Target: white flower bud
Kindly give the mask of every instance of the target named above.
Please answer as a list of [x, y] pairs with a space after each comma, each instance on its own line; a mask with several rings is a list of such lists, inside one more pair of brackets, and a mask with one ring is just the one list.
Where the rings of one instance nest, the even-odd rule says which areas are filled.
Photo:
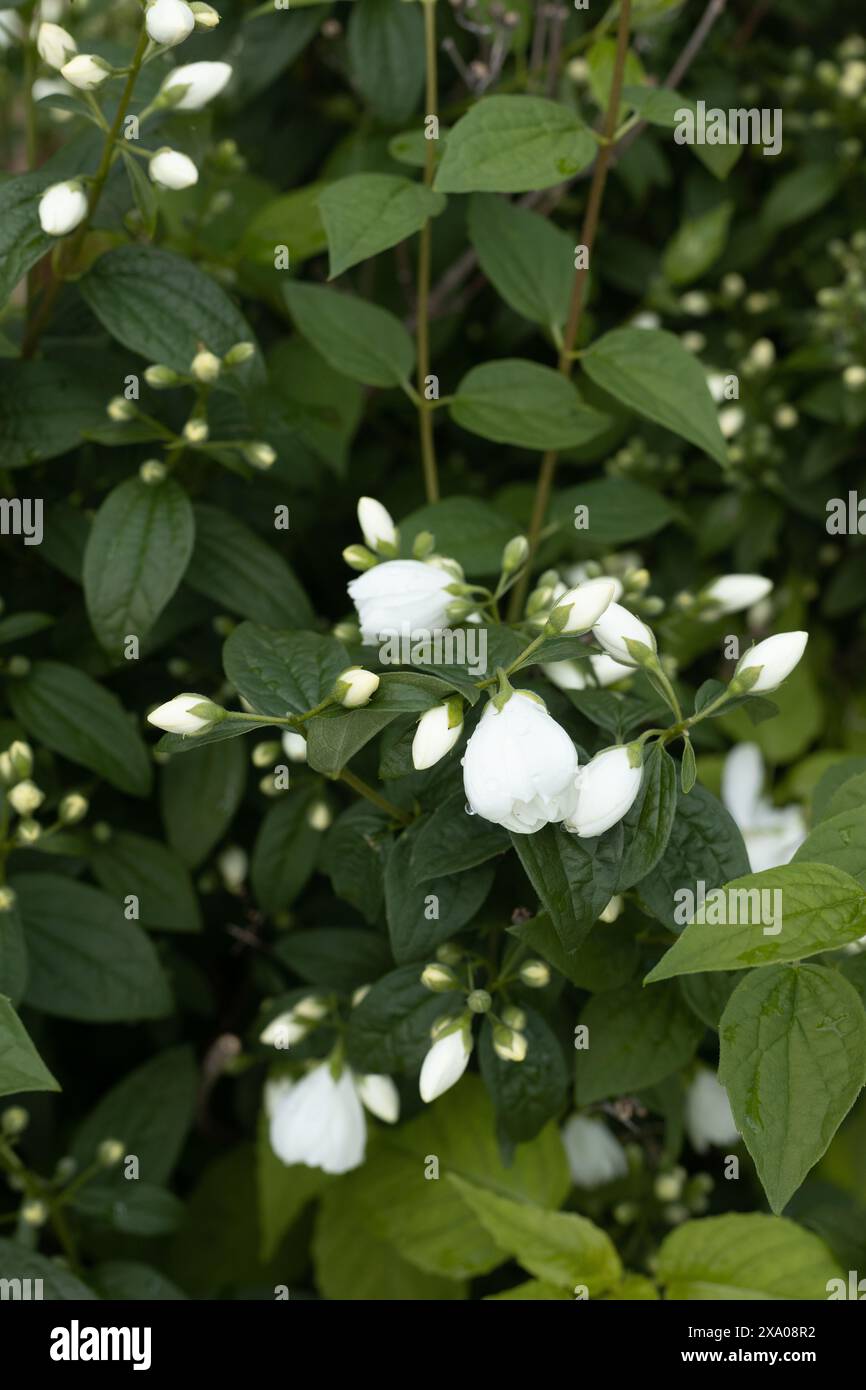
[[97, 55], [89, 54], [79, 54], [65, 63], [61, 69], [62, 76], [74, 87], [85, 91], [97, 88], [112, 75], [112, 67]]
[[567, 828], [581, 838], [591, 838], [601, 834], [624, 817], [633, 803], [640, 789], [643, 773], [641, 748], [637, 743], [605, 749], [578, 771], [576, 809], [566, 823]]
[[399, 1093], [392, 1079], [386, 1075], [376, 1074], [367, 1074], [354, 1077], [356, 1090], [363, 1105], [372, 1114], [387, 1123], [394, 1124], [399, 1119], [400, 1107]]
[[727, 439], [739, 432], [745, 422], [745, 414], [742, 407], [731, 405], [718, 412], [718, 424], [723, 437]]
[[[157, 152], [149, 161], [148, 170], [151, 180], [159, 186], [168, 190], [181, 190], [197, 184], [199, 174], [196, 165], [186, 154], [164, 147]], [[200, 381], [214, 381], [218, 375], [221, 365], [220, 360], [210, 353], [199, 353], [193, 361], [193, 373]], [[194, 364], [201, 358], [212, 359], [217, 365], [214, 376], [198, 376]]]
[[765, 338], [760, 338], [753, 343], [749, 353], [749, 358], [752, 365], [759, 370], [765, 370], [772, 366], [776, 358], [776, 350], [772, 340]]
[[378, 558], [366, 547], [359, 544], [353, 544], [344, 548], [342, 555], [343, 560], [349, 567], [358, 572], [364, 572], [376, 566]]
[[423, 986], [435, 993], [450, 991], [459, 987], [459, 982], [453, 971], [443, 964], [439, 963], [429, 963], [421, 973], [420, 979]]
[[197, 693], [184, 692], [160, 706], [147, 716], [149, 723], [170, 733], [185, 735], [194, 735], [204, 733], [226, 717], [226, 711], [205, 696]]
[[396, 555], [399, 542], [399, 535], [392, 518], [386, 508], [376, 499], [364, 496], [359, 499], [357, 513], [359, 523], [365, 543], [372, 551], [392, 557]]
[[147, 383], [152, 389], [168, 389], [182, 384], [182, 378], [174, 369], [164, 364], [152, 364], [145, 369], [144, 376]]
[[[656, 639], [650, 628], [627, 609], [616, 603], [612, 603], [593, 626], [593, 635], [607, 654], [623, 666], [635, 667], [644, 664], [647, 659], [656, 652]], [[635, 643], [648, 650], [644, 652], [630, 645]]]
[[544, 988], [550, 983], [551, 975], [549, 966], [543, 960], [531, 960], [526, 962], [520, 967], [519, 976], [524, 985], [530, 988]]
[[728, 574], [714, 580], [702, 590], [699, 596], [707, 604], [700, 616], [713, 619], [749, 608], [767, 596], [773, 588], [772, 581], [768, 578], [753, 574]]
[[109, 401], [106, 412], [110, 420], [116, 423], [128, 422], [136, 417], [136, 409], [134, 403], [121, 396], [115, 396]]
[[18, 815], [23, 816], [29, 816], [41, 806], [44, 800], [44, 794], [38, 786], [30, 780], [24, 780], [11, 788], [7, 794], [7, 799]]
[[684, 1115], [686, 1129], [693, 1148], [699, 1153], [704, 1153], [711, 1145], [723, 1148], [737, 1143], [740, 1138], [726, 1092], [713, 1073], [707, 1067], [701, 1067], [686, 1092]]
[[217, 27], [220, 22], [220, 16], [218, 11], [210, 5], [199, 0], [195, 0], [190, 5], [194, 18], [196, 28], [207, 30]]
[[14, 776], [17, 780], [22, 781], [28, 778], [32, 772], [34, 764], [34, 758], [31, 746], [23, 740], [14, 740], [7, 749], [11, 768]]
[[77, 181], [72, 180], [52, 185], [42, 194], [38, 206], [38, 214], [41, 227], [46, 234], [54, 236], [64, 236], [76, 228], [86, 217], [88, 209], [88, 201], [81, 185]]
[[493, 1046], [497, 1055], [504, 1061], [519, 1063], [525, 1060], [528, 1049], [528, 1043], [525, 1035], [514, 1029], [496, 1025], [493, 1032]]
[[308, 808], [306, 819], [310, 828], [318, 832], [322, 833], [328, 830], [333, 821], [333, 813], [325, 801], [316, 801]]
[[0, 1130], [6, 1137], [15, 1137], [24, 1132], [29, 1122], [29, 1114], [22, 1106], [12, 1106], [3, 1110], [0, 1120]]
[[600, 914], [598, 920], [606, 924], [611, 924], [617, 920], [624, 910], [625, 905], [624, 898], [620, 895], [616, 895], [611, 898], [606, 906]]
[[424, 1059], [419, 1079], [419, 1088], [421, 1099], [428, 1104], [456, 1084], [466, 1070], [472, 1050], [471, 1015], [467, 1014], [453, 1025], [452, 1030], [437, 1037]]
[[514, 573], [524, 565], [529, 555], [529, 546], [528, 539], [522, 535], [516, 535], [505, 546], [502, 554], [501, 569], [504, 574]]
[[304, 763], [307, 759], [306, 739], [299, 733], [293, 730], [285, 730], [282, 735], [282, 748], [290, 762]]
[[191, 8], [182, 0], [153, 0], [146, 9], [145, 26], [148, 34], [154, 43], [167, 47], [176, 45], [184, 41], [190, 34], [195, 26], [195, 17]]
[[419, 719], [412, 745], [412, 761], [416, 770], [423, 770], [432, 766], [448, 753], [460, 738], [463, 728], [462, 708], [463, 704], [459, 697], [455, 697], [424, 712]]
[[[735, 691], [740, 688], [751, 693], [768, 693], [776, 690], [791, 673], [800, 661], [808, 640], [808, 633], [803, 630], [776, 634], [756, 644], [745, 653], [737, 664], [731, 686]], [[750, 676], [750, 672], [758, 672], [756, 679]]]
[[42, 1227], [49, 1218], [49, 1209], [46, 1203], [38, 1199], [33, 1198], [25, 1201], [20, 1208], [21, 1219], [27, 1225], [34, 1228]]
[[49, 66], [59, 70], [78, 53], [77, 43], [70, 34], [60, 26], [52, 23], [42, 23], [39, 27], [36, 43], [40, 58]]
[[151, 459], [143, 462], [139, 467], [139, 476], [142, 482], [149, 486], [155, 486], [162, 483], [168, 475], [168, 470], [164, 463], [156, 459]]
[[238, 366], [250, 360], [255, 354], [255, 347], [252, 342], [242, 341], [232, 346], [225, 355], [223, 359], [225, 366], [231, 368]]
[[601, 577], [589, 580], [569, 590], [558, 599], [547, 623], [548, 631], [559, 634], [580, 634], [586, 632], [595, 625], [615, 600], [617, 592], [617, 582], [610, 578]]
[[222, 367], [221, 359], [211, 352], [203, 349], [195, 355], [190, 365], [190, 371], [193, 377], [200, 382], [208, 384], [215, 382], [219, 377]]
[[70, 793], [62, 798], [58, 810], [58, 817], [62, 825], [70, 825], [80, 822], [88, 814], [89, 806], [88, 799], [78, 793]]
[[21, 845], [27, 845], [36, 843], [40, 838], [42, 834], [42, 829], [38, 822], [30, 818], [23, 818], [18, 825], [16, 839]]
[[356, 708], [367, 704], [380, 684], [379, 676], [359, 666], [348, 668], [340, 674], [334, 688], [334, 696], [338, 702], [348, 708]]
[[628, 1162], [623, 1148], [610, 1132], [602, 1120], [574, 1114], [566, 1123], [561, 1133], [572, 1182], [579, 1188], [593, 1189], [628, 1176]]
[[216, 864], [224, 885], [229, 892], [236, 893], [243, 887], [247, 877], [249, 866], [249, 859], [247, 853], [240, 845], [229, 845], [222, 850], [217, 859]]
[[178, 110], [199, 110], [220, 93], [227, 84], [232, 74], [232, 66], [223, 62], [198, 62], [176, 68], [166, 76], [160, 89], [159, 98], [161, 104], [169, 105]]
[[124, 1144], [116, 1139], [108, 1138], [101, 1142], [97, 1150], [97, 1157], [100, 1164], [106, 1168], [114, 1166], [124, 1157]]
[[209, 428], [206, 420], [200, 417], [194, 416], [184, 425], [182, 433], [184, 438], [191, 444], [196, 444], [205, 443], [209, 437]]
[[367, 643], [380, 642], [387, 634], [422, 631], [427, 633], [446, 626], [446, 610], [452, 596], [445, 591], [456, 577], [452, 569], [442, 569], [431, 556], [429, 561], [405, 560], [387, 560], [371, 568], [349, 583], [348, 590], [358, 612], [363, 640]]
[[270, 444], [264, 441], [254, 441], [244, 447], [243, 453], [246, 460], [254, 467], [263, 471], [272, 467], [277, 458], [277, 452]]
[[850, 390], [859, 390], [866, 386], [866, 367], [859, 364], [852, 364], [845, 368], [842, 378], [844, 386]]
[[12, 889], [4, 885], [0, 887], [0, 913], [9, 912], [14, 908], [17, 900], [16, 895]]

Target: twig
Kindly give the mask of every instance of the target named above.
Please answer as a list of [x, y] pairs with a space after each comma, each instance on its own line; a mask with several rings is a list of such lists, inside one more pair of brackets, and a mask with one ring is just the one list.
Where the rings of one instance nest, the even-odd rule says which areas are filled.
[[[429, 323], [429, 301], [431, 282], [432, 240], [432, 218], [428, 217], [421, 229], [418, 262], [418, 289], [416, 313], [418, 418], [423, 475], [427, 502], [435, 502], [439, 496], [438, 478], [431, 406], [425, 395], [430, 366]], [[437, 65], [435, 0], [422, 0], [425, 38], [426, 98], [426, 118], [437, 117]], [[435, 171], [435, 144], [433, 139], [426, 139], [424, 182], [428, 188], [432, 185]]]

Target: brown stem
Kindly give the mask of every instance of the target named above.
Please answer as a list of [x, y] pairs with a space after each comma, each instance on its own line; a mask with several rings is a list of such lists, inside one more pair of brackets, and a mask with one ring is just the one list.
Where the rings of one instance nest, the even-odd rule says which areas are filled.
[[[432, 243], [432, 218], [427, 218], [420, 234], [418, 265], [418, 286], [416, 316], [418, 412], [420, 445], [426, 500], [433, 503], [440, 498], [433, 431], [433, 411], [425, 394], [430, 365], [429, 322], [429, 301], [431, 281]], [[435, 0], [421, 0], [424, 17], [426, 67], [426, 117], [437, 116], [437, 82]], [[429, 138], [426, 142], [424, 182], [427, 187], [432, 186], [435, 170], [435, 143]]]
[[[580, 246], [586, 251], [575, 272], [566, 327], [558, 363], [558, 371], [569, 379], [573, 369], [573, 353], [579, 334], [583, 313], [585, 285], [599, 223], [601, 207], [610, 161], [614, 147], [613, 136], [617, 126], [626, 59], [628, 53], [631, 0], [621, 0], [618, 22], [616, 51], [611, 84], [602, 132], [603, 141], [594, 166], [581, 233]], [[553, 485], [558, 455], [555, 450], [549, 450], [543, 455], [528, 533], [529, 554], [524, 570], [512, 593], [508, 615], [513, 622], [519, 616], [524, 603], [533, 560], [537, 551]]]

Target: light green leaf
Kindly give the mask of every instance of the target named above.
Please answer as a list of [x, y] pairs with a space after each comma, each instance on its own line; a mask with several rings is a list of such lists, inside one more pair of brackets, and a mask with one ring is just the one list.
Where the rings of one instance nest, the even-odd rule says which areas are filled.
[[721, 464], [727, 460], [727, 447], [718, 425], [716, 408], [710, 395], [704, 372], [692, 353], [688, 352], [674, 335], [661, 330], [622, 328], [609, 332], [591, 344], [581, 359], [583, 369], [595, 383], [625, 405], [686, 439]]
[[841, 1270], [822, 1240], [790, 1221], [757, 1213], [749, 1214], [734, 1213], [686, 1222], [664, 1239], [659, 1253], [657, 1276], [664, 1285], [668, 1300], [758, 1300], [763, 1299], [826, 1300], [828, 1280], [841, 1275]]
[[723, 804], [701, 784], [696, 784], [689, 794], [678, 793], [676, 814], [666, 850], [650, 874], [640, 882], [637, 892], [642, 909], [676, 932], [682, 930], [683, 920], [678, 908], [677, 890], [703, 882], [708, 892], [749, 872], [749, 863], [741, 833]]
[[258, 1199], [258, 1217], [262, 1260], [269, 1260], [278, 1250], [285, 1236], [306, 1205], [333, 1184], [333, 1179], [320, 1169], [301, 1165], [286, 1165], [275, 1154], [270, 1144], [268, 1119], [263, 1109], [259, 1119], [257, 1135], [256, 1183]]
[[290, 312], [299, 331], [335, 370], [364, 384], [385, 387], [399, 386], [410, 378], [415, 358], [414, 345], [408, 332], [396, 316], [377, 305], [323, 286], [293, 282], [285, 287], [284, 294]]
[[8, 998], [0, 994], [0, 1096], [33, 1091], [60, 1091], [60, 1085], [45, 1066]]
[[556, 493], [551, 512], [563, 527], [574, 529], [575, 507], [584, 505], [588, 511], [588, 535], [594, 545], [615, 546], [653, 535], [678, 518], [678, 512], [663, 495], [652, 488], [628, 478], [594, 478]]
[[567, 106], [539, 97], [522, 95], [484, 96], [454, 125], [433, 186], [444, 193], [489, 192], [513, 193], [547, 188], [574, 176], [592, 160], [598, 147], [589, 129]]
[[665, 250], [662, 266], [665, 277], [671, 285], [683, 286], [699, 278], [721, 255], [727, 243], [734, 207], [732, 202], [722, 202], [697, 217], [684, 220]]
[[98, 510], [89, 535], [84, 560], [84, 589], [90, 622], [101, 644], [115, 657], [121, 656], [126, 636], [145, 637], [177, 589], [192, 555], [195, 536], [194, 512], [186, 492], [172, 478], [152, 487], [134, 476], [111, 491]]
[[839, 974], [819, 965], [803, 965], [798, 968], [778, 967], [748, 973], [733, 993], [721, 1018], [719, 1079], [727, 1087], [736, 1123], [755, 1162], [772, 1210], [779, 1213], [825, 1151], [866, 1080], [866, 1013], [855, 988]]
[[[705, 912], [708, 922], [692, 921], [647, 977], [645, 983], [708, 970], [731, 970], [793, 961], [847, 944], [866, 934], [866, 893], [856, 881], [840, 869], [828, 865], [795, 863], [736, 879], [719, 891], [718, 899], [709, 894]], [[716, 901], [725, 924], [711, 925]]]
[[573, 384], [557, 371], [528, 360], [509, 358], [482, 364], [471, 369], [461, 380], [449, 409], [452, 419], [464, 428], [487, 439], [529, 449], [559, 449], [581, 445], [603, 433], [610, 425], [608, 417], [584, 404]]
[[[866, 889], [866, 804], [861, 803], [825, 819], [813, 828], [794, 856], [794, 863], [816, 863], [833, 865], [857, 880]], [[843, 790], [854, 785], [850, 782], [843, 785]]]
[[363, 173], [341, 179], [327, 186], [320, 196], [319, 204], [327, 235], [330, 254], [329, 279], [334, 279], [350, 267], [396, 245], [420, 230], [427, 220], [442, 212], [446, 203], [445, 196], [405, 177], [374, 173]]
[[[240, 246], [241, 257], [274, 270], [275, 248], [283, 246], [288, 249], [290, 266], [295, 266], [322, 252], [327, 247], [327, 239], [319, 208], [319, 199], [327, 184], [318, 181], [273, 199], [258, 210], [244, 231]], [[274, 15], [280, 22], [284, 22], [286, 16]]]
[[483, 273], [510, 307], [529, 320], [553, 330], [561, 330], [566, 320], [574, 275], [574, 242], [572, 237], [545, 217], [494, 195], [477, 194], [471, 198], [469, 208], [469, 234]]

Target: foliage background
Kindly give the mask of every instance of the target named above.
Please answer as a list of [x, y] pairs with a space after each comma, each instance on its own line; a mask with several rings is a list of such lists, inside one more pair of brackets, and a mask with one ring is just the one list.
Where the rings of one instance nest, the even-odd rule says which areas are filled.
[[[155, 759], [143, 716], [178, 688], [227, 696], [222, 645], [240, 622], [323, 632], [350, 615], [340, 550], [357, 539], [354, 506], [360, 493], [382, 497], [408, 539], [424, 528], [475, 577], [495, 574], [503, 542], [527, 527], [539, 456], [435, 411], [442, 503], [425, 503], [414, 405], [404, 394], [345, 377], [311, 347], [292, 285], [327, 281], [329, 246], [316, 200], [354, 173], [414, 176], [412, 141], [423, 108], [424, 53], [420, 6], [363, 0], [272, 14], [225, 2], [217, 34], [192, 37], [178, 61], [225, 58], [235, 69], [228, 93], [201, 114], [165, 116], [161, 135], [203, 167], [194, 190], [158, 194], [153, 237], [141, 225], [121, 163], [111, 173], [77, 281], [64, 290], [34, 359], [21, 359], [23, 270], [44, 285], [48, 244], [33, 223], [36, 197], [47, 184], [94, 167], [102, 139], [77, 117], [62, 125], [36, 111], [37, 155], [21, 214], [25, 73], [20, 45], [6, 48], [0, 95], [6, 114], [0, 269], [7, 306], [0, 329], [0, 431], [3, 496], [43, 497], [47, 519], [41, 547], [2, 536], [2, 738], [28, 737], [50, 805], [73, 786], [91, 799], [88, 821], [7, 855], [31, 967], [24, 985], [20, 927], [4, 924], [0, 973], [34, 1045], [63, 1090], [10, 1095], [31, 1114], [19, 1148], [31, 1171], [48, 1176], [69, 1153], [86, 1166], [103, 1138], [119, 1137], [146, 1173], [133, 1195], [117, 1173], [98, 1176], [65, 1204], [74, 1268], [53, 1262], [65, 1233], [22, 1223], [15, 1185], [0, 1197], [0, 1275], [39, 1271], [56, 1296], [193, 1297], [271, 1297], [275, 1283], [333, 1298], [476, 1298], [531, 1282], [519, 1296], [567, 1296], [580, 1281], [614, 1297], [652, 1296], [649, 1283], [611, 1275], [612, 1238], [629, 1268], [657, 1275], [672, 1297], [708, 1262], [714, 1287], [737, 1281], [714, 1248], [709, 1219], [736, 1212], [754, 1224], [727, 1228], [758, 1290], [823, 1298], [825, 1279], [866, 1259], [864, 1104], [860, 1099], [785, 1213], [825, 1245], [778, 1225], [780, 1255], [764, 1265], [766, 1199], [744, 1149], [741, 1181], [724, 1182], [719, 1158], [683, 1146], [681, 1084], [695, 1053], [716, 1066], [713, 1001], [683, 1015], [686, 1042], [668, 1073], [624, 1088], [643, 1105], [632, 1130], [642, 1165], [623, 1185], [588, 1196], [571, 1189], [552, 1128], [502, 1165], [492, 1110], [476, 1075], [424, 1112], [411, 1078], [402, 1082], [405, 1123], [359, 1172], [336, 1181], [276, 1163], [258, 1125], [268, 1054], [256, 1041], [263, 1020], [314, 983], [345, 991], [392, 971], [379, 869], [350, 832], [363, 812], [345, 788], [306, 768], [281, 802], [264, 796], [246, 738]], [[779, 715], [753, 727], [739, 710], [695, 737], [701, 783], [717, 792], [723, 753], [733, 740], [757, 740], [772, 771], [774, 799], [817, 807], [866, 765], [866, 693], [862, 687], [866, 550], [861, 536], [828, 537], [825, 504], [863, 482], [859, 446], [866, 394], [845, 388], [842, 371], [864, 361], [863, 158], [864, 97], [839, 90], [840, 45], [858, 32], [859, 6], [782, 0], [770, 7], [729, 3], [680, 86], [709, 105], [783, 107], [785, 144], [778, 160], [748, 148], [730, 171], [712, 170], [655, 124], [614, 164], [605, 199], [581, 341], [586, 343], [648, 309], [674, 334], [700, 333], [703, 365], [741, 372], [743, 431], [716, 458], [580, 377], [586, 400], [610, 416], [605, 432], [561, 454], [553, 516], [563, 522], [545, 542], [538, 567], [636, 547], [665, 601], [723, 571], [758, 570], [774, 578], [772, 629], [809, 628], [808, 657], [776, 699]], [[175, 477], [196, 508], [196, 544], [182, 580], [131, 663], [86, 593], [84, 549], [105, 497], [155, 451], [146, 431], [107, 422], [105, 403], [150, 361], [185, 369], [200, 339], [219, 352], [252, 337], [262, 354], [211, 402], [211, 436], [268, 439], [279, 455], [271, 471], [255, 472], [233, 450], [186, 451]], [[507, 356], [554, 364], [550, 331], [514, 306], [529, 268], [508, 293], [519, 253], [490, 204], [455, 193], [433, 223], [431, 360], [448, 395], [473, 366]], [[567, 1059], [572, 1022], [592, 997], [638, 982], [657, 955], [622, 932], [575, 985], [560, 978], [544, 1011]], [[604, 101], [611, 50], [585, 42], [600, 14], [567, 13], [563, 62], [543, 90], [593, 124]], [[342, 272], [337, 286], [412, 322], [416, 237]], [[703, 13], [702, 4], [660, 5], [636, 30], [634, 63], [657, 80], [669, 71]], [[716, 1179], [707, 1214], [665, 1240], [671, 1224], [652, 1177], [677, 1162]], [[75, 28], [80, 44], [120, 63], [130, 53], [136, 8], [92, 2]], [[537, 904], [515, 855], [501, 859], [481, 918], [485, 929]], [[509, 1196], [590, 1216], [608, 1237], [574, 1227], [513, 1231], [495, 1199]], [[718, 674], [720, 630], [684, 631], [669, 631], [691, 689]], [[576, 242], [588, 184], [578, 178], [550, 210], [547, 246]], [[489, 92], [524, 91], [530, 30], [529, 0], [515, 0], [517, 47]], [[429, 1152], [473, 1186], [406, 1198], [407, 1176]], [[440, 52], [439, 108], [449, 126], [478, 99]], [[352, 762], [370, 782], [414, 716], [405, 715]], [[246, 848], [253, 868], [240, 893], [227, 891], [215, 858], [228, 843]], [[142, 409], [179, 429], [190, 397], [143, 388]], [[440, 2], [436, 24], [467, 64], [477, 57], [475, 39]], [[152, 906], [133, 936], [117, 925], [116, 896], [135, 890]], [[599, 733], [548, 687], [551, 710], [595, 744]], [[325, 799], [337, 818], [324, 835], [303, 821], [311, 800]], [[569, 528], [572, 506], [591, 495], [594, 521], [588, 539]], [[757, 337], [775, 343], [773, 366], [741, 367]], [[549, 408], [530, 403], [519, 428], [540, 441]], [[863, 883], [863, 798], [858, 800], [852, 873]], [[476, 261], [448, 294], [442, 280], [472, 247]], [[167, 61], [145, 70], [136, 104], [155, 91]], [[589, 56], [589, 82], [568, 76], [568, 54]], [[176, 557], [187, 514], [181, 506], [164, 554]], [[274, 533], [274, 508], [288, 505], [290, 532]], [[273, 268], [277, 244], [290, 246], [291, 271]], [[862, 957], [844, 967], [863, 997]], [[732, 272], [745, 277], [743, 295], [722, 288]], [[797, 408], [793, 428], [778, 427], [782, 405]], [[617, 1222], [621, 1202], [637, 1207], [637, 1222]], [[568, 1113], [565, 1085], [549, 1113]]]

